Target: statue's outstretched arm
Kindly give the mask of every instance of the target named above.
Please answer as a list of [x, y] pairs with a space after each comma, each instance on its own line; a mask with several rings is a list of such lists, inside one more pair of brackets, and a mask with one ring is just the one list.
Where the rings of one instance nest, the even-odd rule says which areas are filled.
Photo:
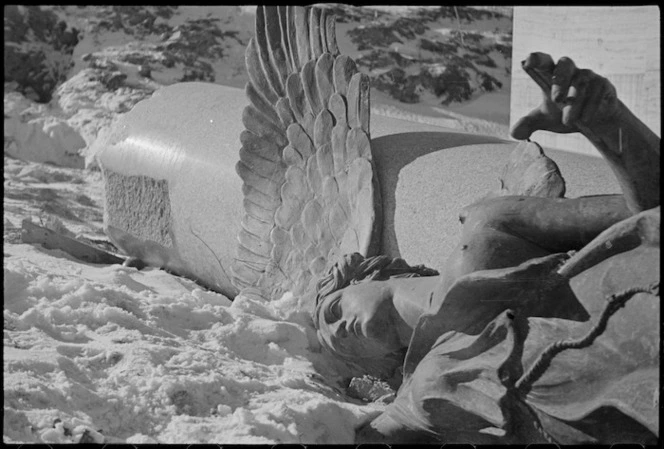
[[531, 53], [521, 65], [543, 90], [544, 102], [517, 122], [510, 133], [517, 139], [528, 139], [532, 133], [538, 130], [546, 130], [558, 133], [581, 132], [602, 154], [614, 172], [623, 191], [628, 208], [633, 214], [659, 205], [660, 163], [660, 139], [619, 100], [614, 86], [606, 79], [587, 69], [578, 69], [571, 59], [563, 57], [555, 64], [550, 55], [543, 53]]
[[657, 207], [640, 213], [626, 219], [608, 228], [580, 250], [562, 265], [558, 272], [562, 276], [569, 279], [610, 257], [620, 253], [634, 249], [639, 246], [659, 246], [660, 238], [661, 208]]
[[379, 239], [380, 204], [370, 148], [369, 127], [369, 86], [367, 76], [359, 73], [352, 59], [340, 54], [336, 43], [334, 18], [326, 9], [291, 6], [258, 6], [256, 18], [256, 34], [246, 49], [246, 63], [249, 80], [246, 91], [250, 104], [245, 108], [242, 119], [246, 129], [240, 136], [242, 147], [236, 169], [243, 181], [244, 208], [236, 260], [232, 267], [233, 282], [243, 294], [268, 299], [275, 299], [288, 290], [297, 295], [313, 290], [317, 281], [337, 255], [356, 252], [371, 256]]

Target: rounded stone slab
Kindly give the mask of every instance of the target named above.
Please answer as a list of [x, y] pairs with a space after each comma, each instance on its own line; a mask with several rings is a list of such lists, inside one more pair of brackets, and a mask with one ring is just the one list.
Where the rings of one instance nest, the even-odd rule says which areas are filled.
[[[403, 258], [411, 264], [423, 264], [441, 271], [448, 256], [458, 242], [461, 229], [459, 214], [463, 208], [492, 192], [500, 191], [500, 176], [517, 143], [487, 136], [466, 134], [443, 129], [415, 132], [404, 132], [409, 125], [413, 131], [418, 131], [423, 125], [377, 116], [372, 118], [373, 129], [372, 150], [380, 184], [383, 206], [382, 254]], [[606, 162], [602, 158], [544, 148], [546, 155], [558, 165], [566, 184], [566, 197], [620, 193], [619, 186]]]
[[[105, 228], [114, 242], [127, 253], [193, 278], [231, 298], [238, 292], [230, 282], [229, 271], [237, 243], [236, 238], [242, 215], [242, 183], [234, 169], [239, 156], [242, 110], [247, 102], [244, 91], [207, 83], [179, 83], [159, 90], [149, 99], [139, 103], [116, 124], [106, 138], [97, 142], [99, 162], [104, 172], [105, 190]], [[160, 199], [171, 209], [159, 222], [154, 221], [153, 203]], [[165, 235], [169, 238], [156, 238]]]
[[[232, 260], [236, 257], [237, 239], [243, 208], [242, 183], [234, 168], [239, 157], [242, 110], [248, 101], [244, 90], [206, 83], [181, 83], [159, 89], [150, 99], [138, 104], [115, 125], [107, 137], [98, 140], [98, 157], [105, 176], [105, 228], [114, 242], [127, 253], [192, 278], [230, 297], [238, 294], [229, 277]], [[460, 229], [458, 215], [462, 208], [500, 187], [499, 177], [516, 143], [491, 137], [461, 133], [440, 127], [373, 114], [371, 118], [372, 136], [371, 147], [378, 174], [384, 216], [381, 254], [403, 257], [410, 263], [440, 268], [457, 241]], [[621, 192], [608, 167], [601, 158], [545, 149], [547, 155], [558, 164], [566, 180], [568, 197]]]

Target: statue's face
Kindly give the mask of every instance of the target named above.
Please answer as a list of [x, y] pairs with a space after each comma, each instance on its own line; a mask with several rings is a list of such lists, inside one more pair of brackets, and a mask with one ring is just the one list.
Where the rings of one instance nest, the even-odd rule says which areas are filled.
[[394, 306], [390, 289], [381, 288], [380, 283], [366, 283], [347, 287], [324, 298], [319, 311], [319, 324], [318, 335], [323, 344], [343, 359], [353, 359], [367, 369], [369, 374], [380, 375], [376, 372], [395, 368], [393, 359], [387, 360], [385, 356], [404, 349], [404, 344], [400, 341], [397, 329], [398, 314]]

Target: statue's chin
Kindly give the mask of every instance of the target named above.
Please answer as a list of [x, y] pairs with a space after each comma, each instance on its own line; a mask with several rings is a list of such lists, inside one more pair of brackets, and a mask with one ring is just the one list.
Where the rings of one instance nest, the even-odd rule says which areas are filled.
[[344, 362], [352, 369], [354, 376], [358, 377], [364, 375], [369, 375], [383, 380], [387, 380], [394, 377], [395, 371], [402, 366], [407, 348], [402, 346], [397, 349], [389, 347], [373, 339], [366, 338], [360, 339], [355, 339], [351, 342], [330, 341], [320, 329], [317, 332], [318, 339], [325, 350]]

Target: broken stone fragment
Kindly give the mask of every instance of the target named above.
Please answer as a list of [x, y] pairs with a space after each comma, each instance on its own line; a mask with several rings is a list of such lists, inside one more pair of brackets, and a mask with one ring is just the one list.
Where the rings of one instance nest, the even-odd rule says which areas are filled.
[[565, 182], [556, 163], [545, 155], [539, 144], [529, 141], [524, 141], [518, 144], [510, 156], [499, 178], [501, 186], [498, 195], [518, 195], [559, 198], [565, 195]]
[[356, 377], [352, 379], [347, 390], [349, 396], [369, 402], [376, 402], [378, 401], [388, 403], [393, 401], [396, 393], [387, 383], [371, 376], [366, 375], [360, 378]]

